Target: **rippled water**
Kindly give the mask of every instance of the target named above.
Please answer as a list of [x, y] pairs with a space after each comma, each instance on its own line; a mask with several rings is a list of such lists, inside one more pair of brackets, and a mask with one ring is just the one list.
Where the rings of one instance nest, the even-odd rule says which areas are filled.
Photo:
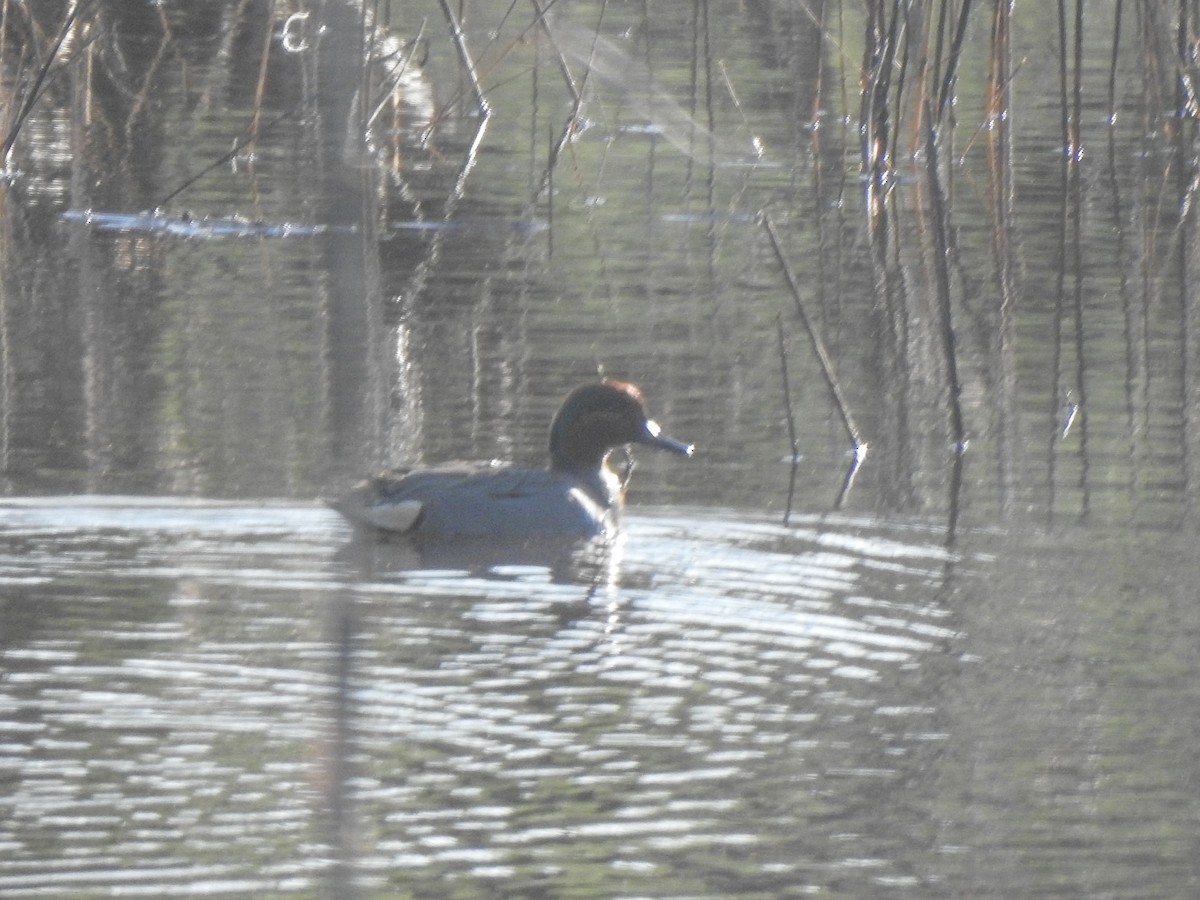
[[[338, 517], [314, 505], [177, 502], [114, 498], [45, 499], [4, 504], [0, 562], [4, 595], [0, 744], [0, 892], [3, 896], [188, 894], [334, 896], [774, 896], [830, 891], [845, 896], [1006, 896], [1082, 891], [1091, 896], [1182, 896], [1198, 875], [1191, 836], [1200, 808], [1190, 784], [1200, 673], [1171, 647], [1200, 633], [1188, 577], [1166, 574], [1171, 542], [1133, 567], [1118, 549], [1109, 572], [1078, 568], [1090, 554], [1067, 533], [1035, 545], [984, 532], [950, 552], [939, 528], [843, 518], [778, 523], [693, 509], [638, 510], [618, 546], [568, 570], [525, 563], [423, 567], [399, 547], [378, 549], [366, 568]], [[1117, 621], [1095, 599], [1114, 572], [1128, 579], [1129, 611]], [[1154, 652], [1179, 660], [1172, 668], [1151, 665]], [[1078, 590], [1062, 591], [1063, 570], [1073, 572]]]
[[[9, 503], [4, 509], [2, 569], [6, 608], [0, 767], [11, 787], [2, 802], [0, 893], [33, 897], [45, 889], [156, 893], [274, 890], [306, 893], [335, 883], [452, 896], [466, 884], [510, 896], [651, 890], [772, 892], [786, 885], [849, 878], [861, 884], [920, 881], [878, 813], [861, 813], [903, 787], [905, 771], [946, 737], [920, 686], [960, 665], [958, 640], [935, 590], [956, 564], [928, 529], [889, 530], [850, 521], [793, 527], [679, 511], [632, 516], [625, 539], [579, 581], [555, 581], [545, 567], [501, 565], [479, 572], [399, 568], [375, 580], [333, 553], [349, 535], [336, 516], [318, 507], [85, 499]], [[863, 837], [821, 833], [830, 816]]]

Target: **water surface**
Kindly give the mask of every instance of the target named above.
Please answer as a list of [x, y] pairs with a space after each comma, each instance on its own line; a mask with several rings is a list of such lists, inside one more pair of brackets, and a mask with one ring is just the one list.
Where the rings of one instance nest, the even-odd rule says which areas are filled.
[[[718, 2], [625, 8], [574, 3], [535, 28], [531, 12], [466, 4], [462, 32], [491, 114], [483, 117], [441, 5], [325, 3], [295, 14], [251, 4], [89, 4], [17, 135], [4, 177], [0, 229], [0, 896], [13, 896], [1004, 897], [1182, 897], [1197, 893], [1196, 510], [1196, 316], [1190, 113], [1177, 103], [1177, 19], [1111, 2], [1085, 4], [1077, 70], [1054, 6], [1014, 8], [1004, 115], [987, 106], [996, 20], [969, 20], [951, 128], [932, 171], [908, 101], [896, 100], [894, 154], [884, 179], [864, 177], [859, 87], [869, 31], [858, 7], [825, 4], [823, 20], [786, 4]], [[639, 455], [622, 539], [588, 549], [363, 545], [319, 500], [375, 466], [496, 457], [542, 463], [547, 423], [567, 389], [602, 372], [638, 382], [667, 431], [698, 446], [692, 461]], [[0, 60], [0, 108], [16, 110], [63, 23], [58, 4], [26, 4], [10, 17]], [[852, 442], [809, 335], [819, 335], [841, 396], [870, 451], [848, 484]], [[1078, 107], [1064, 106], [1063, 71], [1081, 77]], [[1077, 118], [1076, 152], [1064, 153], [1063, 108]]]

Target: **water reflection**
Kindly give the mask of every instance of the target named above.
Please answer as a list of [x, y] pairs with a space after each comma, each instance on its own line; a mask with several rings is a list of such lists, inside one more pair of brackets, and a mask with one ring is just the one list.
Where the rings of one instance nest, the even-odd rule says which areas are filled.
[[[457, 44], [407, 32], [382, 8], [375, 18], [333, 3], [316, 42], [313, 20], [195, 8], [134, 14], [100, 4], [64, 29], [64, 42], [84, 41], [15, 130], [6, 192], [1, 445], [10, 490], [310, 497], [355, 474], [388, 464], [495, 455], [539, 462], [545, 406], [597, 369], [641, 382], [712, 451], [687, 473], [664, 473], [642, 488], [655, 503], [687, 500], [698, 476], [715, 504], [781, 511], [788, 503], [786, 412], [799, 423], [796, 494], [821, 509], [838, 499], [845, 448], [828, 394], [814, 389], [831, 371], [810, 348], [816, 334], [871, 457], [847, 497], [850, 510], [971, 517], [973, 527], [1003, 516], [1129, 518], [1160, 528], [1190, 515], [1190, 442], [1176, 434], [1190, 339], [1184, 275], [1187, 186], [1163, 179], [1189, 146], [1184, 129], [1132, 127], [1168, 104], [1160, 70], [1136, 67], [1136, 51], [1086, 34], [1083, 46], [1113, 70], [1080, 69], [1080, 92], [1107, 112], [1099, 124], [1072, 106], [1070, 143], [1089, 151], [1064, 155], [1061, 108], [1049, 97], [1015, 94], [1010, 12], [998, 12], [991, 34], [960, 37], [987, 65], [962, 96], [984, 100], [983, 126], [964, 147], [925, 146], [919, 110], [893, 82], [874, 85], [871, 177], [864, 180], [855, 108], [833, 88], [847, 77], [844, 33], [856, 20], [794, 14], [758, 3], [744, 16], [720, 4], [693, 22], [708, 44], [646, 22], [598, 30], [583, 7], [509, 39], [509, 25], [480, 9], [462, 37], [494, 116], [463, 100], [463, 56]], [[32, 89], [26, 50], [63, 23], [38, 6], [40, 28], [13, 25], [3, 84]], [[870, 57], [886, 58], [903, 37], [870, 21]], [[1021, 77], [1054, 80], [1059, 70], [1037, 54], [1018, 67]], [[1166, 23], [1153, 16], [1137, 19], [1139, 39], [1154, 47]], [[763, 148], [739, 169], [722, 166], [728, 146]], [[778, 356], [787, 357], [791, 398], [783, 397]], [[1113, 72], [1140, 86], [1134, 96], [1116, 91]], [[347, 142], [347, 116], [356, 116], [365, 139]], [[1047, 11], [1021, 11], [1034, 31]], [[181, 133], [169, 116], [193, 108]], [[798, 301], [810, 309], [808, 326], [793, 316]], [[740, 22], [714, 39], [713, 22]], [[97, 127], [71, 131], [76, 113]]]
[[337, 553], [335, 559], [355, 577], [370, 580], [401, 576], [414, 570], [440, 570], [504, 579], [529, 568], [547, 571], [555, 581], [582, 584], [599, 584], [610, 580], [620, 565], [624, 537], [619, 535], [611, 538], [600, 537], [587, 541], [571, 538], [540, 537], [531, 539], [416, 539], [399, 535], [382, 536], [366, 530], [357, 532]]
[[[0, 224], [0, 780], [0, 894], [215, 893], [535, 895], [1188, 896], [1195, 884], [1195, 684], [1196, 363], [1194, 9], [1115, 3], [977, 5], [740, 3], [542, 6], [551, 16], [468, 2], [450, 18], [433, 4], [129, 4], [9, 3], [0, 40], [0, 120], [6, 146]], [[553, 403], [597, 370], [644, 384], [658, 411], [706, 449], [686, 470], [642, 460], [624, 544], [589, 559], [377, 547], [364, 558], [314, 497], [379, 466], [498, 456], [539, 465]], [[870, 452], [834, 518], [850, 447], [826, 381], [830, 371]]]

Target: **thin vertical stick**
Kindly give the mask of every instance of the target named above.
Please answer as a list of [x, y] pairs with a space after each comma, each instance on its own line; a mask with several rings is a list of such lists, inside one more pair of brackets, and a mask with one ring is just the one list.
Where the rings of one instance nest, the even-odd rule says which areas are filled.
[[938, 170], [938, 160], [936, 132], [931, 114], [926, 149], [931, 201], [935, 260], [934, 271], [937, 289], [937, 299], [941, 333], [950, 390], [951, 423], [958, 453], [965, 449], [965, 428], [961, 403], [962, 387], [957, 368], [957, 341], [953, 324], [951, 301], [950, 273], [947, 261], [949, 244], [945, 218], [945, 203]]
[[554, 174], [555, 166], [553, 162], [558, 149], [553, 130], [551, 125], [550, 134], [549, 163], [546, 170], [545, 181], [547, 200], [547, 255], [549, 259], [553, 257], [554, 218], [553, 214], [554, 202]]
[[1017, 292], [1014, 241], [1015, 226], [1013, 168], [1013, 138], [1010, 113], [1012, 68], [1011, 21], [1014, 0], [998, 0], [993, 11], [991, 60], [988, 81], [987, 136], [986, 140], [992, 217], [991, 238], [999, 303], [993, 345], [996, 361], [996, 397], [995, 410], [999, 499], [1001, 512], [1010, 512], [1015, 487], [1014, 458], [1019, 443], [1015, 435], [1017, 419], [1013, 409], [1016, 386], [1014, 339], [1014, 321]]
[[268, 5], [267, 19], [268, 27], [264, 29], [263, 42], [260, 58], [259, 69], [255, 92], [252, 118], [249, 130], [250, 134], [251, 156], [255, 153], [254, 146], [256, 142], [262, 117], [272, 44], [275, 36], [273, 26], [275, 14], [275, 1], [271, 0]]
[[939, 173], [936, 115], [930, 109], [926, 143], [927, 167], [932, 213], [937, 308], [950, 398], [951, 426], [955, 443], [949, 490], [948, 542], [954, 542], [960, 505], [963, 465], [967, 444], [962, 406], [962, 383], [959, 375], [957, 358], [958, 348], [953, 319], [949, 264], [949, 238], [947, 224], [946, 204]]
[[895, 167], [898, 156], [898, 143], [900, 132], [900, 118], [903, 114], [903, 105], [906, 95], [906, 87], [908, 79], [908, 64], [911, 48], [911, 24], [910, 19], [911, 1], [907, 0], [903, 5], [903, 18], [900, 5], [893, 10], [893, 22], [890, 39], [897, 45], [892, 49], [893, 59], [899, 53], [899, 61], [892, 64], [896, 70], [895, 81], [894, 104], [897, 112], [890, 137], [890, 147], [888, 153], [889, 165]]
[[798, 441], [790, 396], [790, 381], [788, 372], [782, 316], [781, 312], [776, 317], [776, 322], [785, 410], [791, 451], [789, 481], [786, 505], [783, 520], [785, 526], [789, 525], [796, 482], [799, 459]]
[[[709, 0], [699, 0], [699, 9], [703, 17], [700, 23], [700, 34], [702, 41], [702, 68], [704, 96], [704, 106], [706, 118], [707, 133], [704, 137], [710, 143], [709, 152], [714, 151], [711, 143], [716, 127], [714, 104], [712, 65], [713, 56], [711, 42], [712, 38], [710, 20]], [[714, 189], [710, 165], [708, 189], [709, 188], [708, 205], [711, 210], [715, 204]]]
[[1080, 162], [1082, 155], [1082, 76], [1084, 15], [1084, 0], [1076, 0], [1074, 29], [1072, 88], [1073, 102], [1072, 116], [1076, 146], [1071, 161], [1071, 195], [1072, 217], [1071, 254], [1073, 273], [1073, 294], [1075, 370], [1075, 386], [1078, 396], [1077, 416], [1079, 424], [1081, 466], [1079, 476], [1079, 486], [1081, 493], [1082, 513], [1086, 515], [1090, 507], [1088, 449], [1088, 426], [1085, 341], [1084, 336], [1084, 274], [1082, 225], [1083, 211], [1083, 192]]
[[1117, 0], [1115, 8], [1112, 51], [1110, 63], [1108, 94], [1109, 125], [1111, 129], [1116, 123], [1116, 86], [1123, 11], [1123, 0]]
[[[1181, 215], [1177, 228], [1179, 245], [1175, 262], [1180, 296], [1180, 323], [1178, 344], [1182, 363], [1180, 369], [1180, 388], [1183, 434], [1183, 484], [1186, 520], [1194, 523], [1197, 513], [1197, 431], [1200, 414], [1197, 405], [1197, 373], [1200, 368], [1200, 354], [1197, 342], [1198, 326], [1195, 284], [1197, 280], [1196, 212], [1190, 195], [1194, 189], [1191, 184], [1195, 135], [1186, 111], [1189, 98], [1184, 79], [1177, 74], [1174, 79], [1176, 87], [1175, 106], [1176, 121], [1172, 135], [1172, 163], [1175, 173]], [[1181, 0], [1179, 7], [1175, 67], [1188, 66], [1192, 26], [1187, 3]]]
[[[1107, 156], [1104, 171], [1112, 208], [1112, 227], [1114, 235], [1120, 298], [1125, 322], [1124, 330], [1126, 365], [1124, 384], [1130, 469], [1129, 478], [1130, 499], [1136, 505], [1145, 492], [1145, 435], [1149, 433], [1148, 411], [1151, 403], [1145, 393], [1148, 383], [1148, 359], [1146, 307], [1144, 293], [1139, 296], [1134, 275], [1139, 264], [1136, 255], [1131, 256], [1127, 245], [1131, 230], [1123, 214], [1127, 201], [1122, 193], [1125, 162], [1117, 150], [1117, 73], [1119, 65], [1124, 7], [1123, 0], [1116, 0], [1109, 77]], [[1144, 168], [1138, 176], [1145, 177]]]
[[1065, 290], [1065, 262], [1067, 255], [1067, 224], [1069, 197], [1069, 166], [1075, 152], [1071, 124], [1069, 120], [1067, 31], [1066, 0], [1057, 0], [1057, 8], [1059, 63], [1059, 103], [1061, 122], [1061, 148], [1059, 220], [1058, 225], [1058, 257], [1064, 264], [1057, 267], [1055, 278], [1055, 301], [1053, 319], [1052, 379], [1049, 409], [1049, 426], [1047, 516], [1053, 518], [1056, 503], [1060, 424], [1062, 404], [1063, 360], [1062, 336]]

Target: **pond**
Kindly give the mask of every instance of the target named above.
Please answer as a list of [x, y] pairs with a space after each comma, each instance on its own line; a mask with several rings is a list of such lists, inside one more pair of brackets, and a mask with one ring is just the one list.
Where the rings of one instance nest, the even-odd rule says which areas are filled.
[[[676, 2], [493, 7], [483, 3], [127, 4], [6, 5], [0, 74], [6, 153], [0, 224], [0, 896], [177, 896], [420, 897], [1182, 897], [1200, 885], [1197, 508], [1199, 433], [1195, 115], [1190, 13], [1115, 2], [1031, 5]], [[671, 435], [696, 444], [693, 459], [638, 452], [620, 536], [594, 545], [415, 544], [362, 538], [321, 501], [379, 468], [496, 457], [542, 466], [549, 420], [569, 388], [602, 375], [634, 381]]]

